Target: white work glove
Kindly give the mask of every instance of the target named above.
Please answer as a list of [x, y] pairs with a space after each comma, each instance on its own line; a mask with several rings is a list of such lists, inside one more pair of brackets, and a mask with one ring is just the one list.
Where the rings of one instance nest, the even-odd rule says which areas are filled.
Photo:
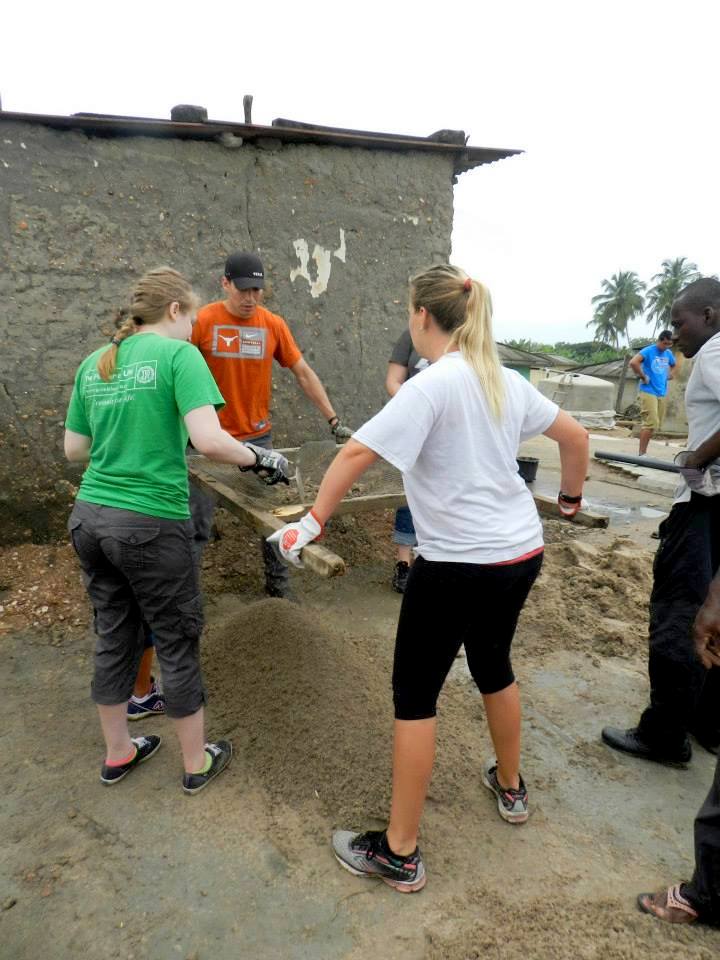
[[287, 524], [267, 538], [267, 542], [271, 544], [282, 559], [298, 567], [303, 567], [300, 555], [304, 547], [321, 536], [324, 528], [311, 511], [299, 521]]

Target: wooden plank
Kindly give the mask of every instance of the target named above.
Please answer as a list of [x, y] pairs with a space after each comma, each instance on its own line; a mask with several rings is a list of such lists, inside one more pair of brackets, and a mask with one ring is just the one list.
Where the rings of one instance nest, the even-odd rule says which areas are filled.
[[[188, 464], [189, 475], [194, 483], [205, 491], [215, 496], [218, 502], [232, 513], [244, 519], [262, 536], [266, 536], [283, 526], [288, 521], [280, 519], [271, 513], [253, 504], [232, 488], [213, 476], [191, 460]], [[302, 560], [306, 568], [325, 578], [341, 575], [345, 573], [345, 564], [341, 557], [319, 544], [313, 543], [304, 548], [302, 552]]]
[[[385, 509], [396, 509], [401, 506], [405, 506], [407, 502], [404, 493], [393, 493], [361, 496], [345, 499], [340, 502], [334, 512], [333, 516], [365, 513]], [[281, 519], [285, 522], [291, 522], [304, 515], [312, 504], [291, 504], [272, 509], [273, 516]]]
[[[569, 522], [592, 528], [608, 528], [609, 520], [608, 516], [599, 514], [586, 510], [580, 510], [574, 517], [567, 520]], [[547, 517], [553, 519], [564, 519], [561, 514], [558, 505], [557, 500], [550, 497], [539, 494], [534, 494], [534, 499], [540, 516]]]

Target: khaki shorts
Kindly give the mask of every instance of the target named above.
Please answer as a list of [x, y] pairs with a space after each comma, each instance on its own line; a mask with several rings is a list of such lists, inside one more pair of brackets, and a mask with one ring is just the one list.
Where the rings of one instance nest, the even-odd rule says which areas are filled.
[[657, 396], [640, 390], [639, 396], [642, 421], [641, 421], [643, 429], [659, 430], [662, 425], [665, 413], [666, 405], [666, 398]]

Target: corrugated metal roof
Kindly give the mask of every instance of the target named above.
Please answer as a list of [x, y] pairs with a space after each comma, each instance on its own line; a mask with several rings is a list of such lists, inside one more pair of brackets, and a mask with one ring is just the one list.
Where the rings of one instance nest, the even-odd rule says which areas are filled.
[[[585, 374], [602, 378], [605, 377], [615, 377], [619, 378], [621, 375], [624, 361], [621, 359], [603, 363], [573, 367], [572, 372]], [[626, 372], [626, 379], [632, 380], [637, 378], [629, 365]]]
[[564, 368], [574, 362], [564, 358], [542, 353], [533, 353], [499, 342], [496, 345], [502, 362], [538, 368]]
[[517, 149], [485, 148], [468, 146], [457, 136], [450, 137], [456, 142], [445, 142], [448, 134], [464, 134], [460, 131], [441, 131], [428, 137], [418, 137], [326, 127], [280, 119], [274, 120], [272, 126], [220, 121], [192, 122], [178, 122], [169, 120], [93, 114], [77, 114], [70, 116], [60, 116], [0, 111], [0, 122], [20, 122], [37, 124], [64, 130], [78, 129], [92, 135], [119, 136], [126, 135], [211, 140], [227, 134], [242, 138], [244, 142], [259, 143], [276, 140], [286, 143], [311, 143], [382, 150], [407, 151], [414, 150], [448, 155], [454, 158], [455, 173], [459, 174], [480, 165], [494, 162], [524, 152]]

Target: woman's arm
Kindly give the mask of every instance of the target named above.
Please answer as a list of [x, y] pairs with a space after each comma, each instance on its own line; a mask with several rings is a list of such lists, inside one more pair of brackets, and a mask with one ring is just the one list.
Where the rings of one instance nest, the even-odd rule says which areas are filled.
[[64, 451], [66, 458], [69, 462], [88, 462], [92, 443], [92, 438], [88, 436], [66, 429], [64, 437]]
[[185, 415], [184, 421], [194, 448], [209, 459], [217, 462], [233, 464], [243, 467], [255, 466], [256, 455], [242, 443], [234, 438], [221, 427], [215, 408], [211, 405], [205, 405], [194, 409]]
[[581, 496], [589, 462], [589, 442], [587, 430], [565, 411], [560, 410], [554, 422], [543, 434], [557, 443], [559, 447], [561, 466], [561, 492], [572, 497]]
[[354, 483], [379, 457], [374, 451], [357, 441], [350, 439], [337, 455], [326, 472], [321, 482], [312, 512], [321, 525], [325, 524], [341, 500]]

